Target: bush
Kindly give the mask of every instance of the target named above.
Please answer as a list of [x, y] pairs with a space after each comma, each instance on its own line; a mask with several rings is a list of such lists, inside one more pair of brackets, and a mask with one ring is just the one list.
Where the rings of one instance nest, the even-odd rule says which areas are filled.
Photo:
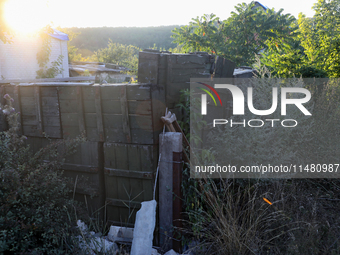
[[26, 137], [18, 135], [18, 115], [12, 106], [13, 99], [6, 94], [7, 105], [2, 108], [2, 113], [6, 115], [9, 126], [9, 131], [0, 132], [0, 230], [0, 252], [6, 253], [59, 254], [64, 254], [65, 244], [72, 230], [72, 224], [76, 222], [74, 211], [78, 206], [70, 197], [70, 180], [63, 177], [60, 168], [64, 156], [74, 151], [75, 147], [85, 140], [81, 137], [71, 140], [61, 140], [50, 144], [33, 155], [29, 147], [25, 143]]

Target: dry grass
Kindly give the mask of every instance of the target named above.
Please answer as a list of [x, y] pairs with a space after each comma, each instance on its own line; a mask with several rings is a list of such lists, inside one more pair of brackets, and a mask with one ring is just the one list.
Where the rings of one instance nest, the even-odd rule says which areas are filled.
[[[337, 181], [313, 180], [275, 180], [259, 181], [251, 183], [245, 183], [241, 181], [223, 180], [214, 180], [200, 180], [200, 191], [198, 191], [204, 205], [201, 210], [192, 211], [198, 220], [192, 227], [201, 230], [197, 236], [201, 242], [201, 254], [340, 254], [340, 223], [338, 214], [340, 198], [336, 191], [338, 190]], [[271, 201], [272, 205], [265, 202], [264, 197]]]

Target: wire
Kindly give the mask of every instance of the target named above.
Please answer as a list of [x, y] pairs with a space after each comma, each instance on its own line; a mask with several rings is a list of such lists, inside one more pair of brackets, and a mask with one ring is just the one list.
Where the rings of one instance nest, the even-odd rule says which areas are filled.
[[[158, 162], [156, 174], [154, 186], [153, 196], [153, 200], [155, 200], [156, 187], [157, 183], [158, 175], [159, 171], [159, 167], [161, 160], [161, 150], [160, 150]], [[163, 146], [163, 144], [165, 137], [164, 139], [165, 129], [165, 123], [163, 126], [163, 134], [161, 146], [160, 148], [164, 147]], [[168, 111], [167, 107], [166, 109], [165, 116], [167, 115]]]

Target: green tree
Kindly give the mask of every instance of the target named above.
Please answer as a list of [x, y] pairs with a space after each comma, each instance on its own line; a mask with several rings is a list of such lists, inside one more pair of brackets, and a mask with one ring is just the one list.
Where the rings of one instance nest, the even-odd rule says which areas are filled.
[[262, 64], [266, 65], [272, 72], [272, 74], [285, 77], [301, 76], [305, 78], [312, 77], [339, 77], [340, 75], [340, 12], [339, 8], [340, 4], [340, 0], [319, 0], [314, 6], [315, 13], [313, 18], [308, 18], [300, 12], [297, 22], [298, 28], [294, 33], [294, 40], [288, 43], [273, 44], [267, 43], [269, 48], [262, 54], [261, 59]]
[[304, 47], [306, 56], [308, 57], [309, 64], [314, 65], [318, 68], [324, 70], [329, 77], [340, 77], [340, 55], [339, 57], [340, 49], [340, 0], [319, 0], [313, 7], [315, 11], [313, 18], [306, 18], [305, 15], [299, 14], [299, 25], [301, 45]]
[[98, 62], [112, 63], [115, 64], [121, 65], [130, 69], [132, 70], [130, 71], [136, 72], [138, 67], [138, 54], [140, 50], [139, 48], [132, 45], [124, 45], [117, 43], [113, 43], [110, 39], [107, 47], [99, 50], [95, 53]]
[[192, 19], [189, 25], [173, 29], [175, 42], [182, 45], [186, 51], [205, 51], [225, 57], [233, 61], [238, 65], [250, 65], [254, 62], [256, 54], [263, 50], [267, 49], [267, 41], [272, 40], [291, 40], [293, 32], [295, 29], [295, 18], [289, 14], [283, 15], [281, 10], [275, 13], [273, 9], [264, 10], [261, 8], [255, 8], [255, 2], [249, 4], [243, 3], [235, 6], [236, 11], [231, 13], [231, 17], [221, 22], [214, 14], [206, 15], [200, 18]]

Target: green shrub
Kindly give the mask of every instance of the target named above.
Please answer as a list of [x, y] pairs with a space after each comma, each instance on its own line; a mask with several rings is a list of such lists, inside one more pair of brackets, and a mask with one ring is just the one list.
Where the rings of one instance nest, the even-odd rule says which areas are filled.
[[26, 137], [18, 135], [18, 115], [12, 106], [13, 99], [6, 94], [7, 105], [2, 108], [2, 113], [6, 115], [9, 126], [8, 131], [0, 132], [0, 253], [33, 254], [64, 254], [65, 246], [72, 230], [72, 225], [76, 222], [74, 210], [79, 206], [70, 198], [70, 181], [62, 176], [62, 171], [59, 171], [64, 156], [72, 152], [84, 139], [80, 137], [73, 140], [59, 140], [33, 154], [30, 149], [25, 143]]

